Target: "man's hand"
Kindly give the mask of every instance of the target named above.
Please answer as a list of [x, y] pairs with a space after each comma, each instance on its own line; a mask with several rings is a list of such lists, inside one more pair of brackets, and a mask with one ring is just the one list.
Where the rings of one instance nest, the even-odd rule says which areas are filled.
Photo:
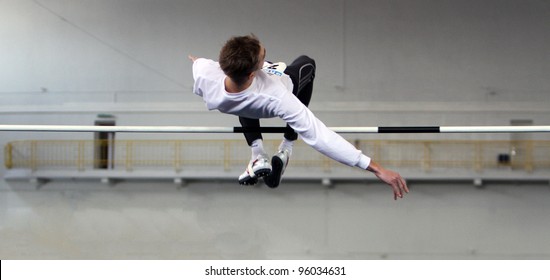
[[188, 58], [193, 62], [194, 62], [199, 58], [191, 55], [188, 55]]
[[383, 168], [379, 165], [372, 160], [367, 170], [372, 172], [382, 181], [389, 185], [393, 189], [394, 195], [394, 200], [397, 200], [397, 198], [403, 198], [404, 193], [408, 193], [409, 190], [404, 179], [400, 175], [399, 173]]

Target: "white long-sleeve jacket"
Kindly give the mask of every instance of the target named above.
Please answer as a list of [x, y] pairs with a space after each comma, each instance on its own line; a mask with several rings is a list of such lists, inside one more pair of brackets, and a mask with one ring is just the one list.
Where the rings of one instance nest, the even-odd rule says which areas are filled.
[[339, 135], [326, 127], [292, 92], [292, 81], [287, 75], [270, 75], [262, 71], [258, 71], [250, 87], [239, 93], [228, 93], [225, 89], [225, 80], [226, 76], [216, 61], [200, 58], [193, 63], [194, 93], [202, 97], [209, 110], [217, 110], [221, 112], [249, 118], [268, 118], [279, 117], [295, 130], [304, 142], [323, 154], [337, 161], [350, 166], [355, 166], [365, 169], [369, 166], [371, 159]]

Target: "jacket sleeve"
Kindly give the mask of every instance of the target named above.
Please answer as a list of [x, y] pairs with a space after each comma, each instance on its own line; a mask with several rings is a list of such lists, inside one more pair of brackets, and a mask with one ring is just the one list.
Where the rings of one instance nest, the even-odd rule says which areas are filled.
[[323, 154], [341, 163], [351, 166], [356, 166], [365, 169], [369, 166], [371, 159], [338, 134], [331, 130], [321, 121], [304, 105], [291, 93], [288, 93], [283, 100], [281, 100], [279, 116], [291, 127], [298, 133], [304, 142]]

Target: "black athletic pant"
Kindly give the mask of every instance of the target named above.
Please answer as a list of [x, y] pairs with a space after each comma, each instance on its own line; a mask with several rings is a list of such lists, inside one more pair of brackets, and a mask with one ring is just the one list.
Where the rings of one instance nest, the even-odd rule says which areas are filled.
[[[293, 85], [293, 93], [304, 105], [308, 106], [313, 92], [313, 83], [315, 76], [316, 65], [314, 60], [306, 56], [300, 56], [287, 67], [284, 72], [291, 78]], [[259, 119], [254, 119], [242, 117], [238, 117], [243, 128], [260, 128], [260, 123]], [[259, 139], [263, 139], [260, 132], [246, 132], [244, 135], [249, 146], [251, 146], [253, 141]], [[291, 127], [287, 125], [284, 135], [285, 139], [293, 141], [299, 138], [297, 134]]]

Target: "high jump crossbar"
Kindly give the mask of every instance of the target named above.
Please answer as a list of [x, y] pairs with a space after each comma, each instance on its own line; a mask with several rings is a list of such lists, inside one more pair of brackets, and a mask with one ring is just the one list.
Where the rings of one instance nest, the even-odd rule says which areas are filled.
[[[263, 127], [254, 129], [239, 127], [215, 127], [193, 126], [90, 126], [68, 125], [0, 125], [0, 131], [50, 132], [115, 132], [138, 133], [238, 133], [251, 132], [274, 133], [283, 133], [286, 127]], [[328, 127], [336, 133], [366, 134], [387, 133], [550, 133], [550, 126], [386, 126], [374, 127]]]

